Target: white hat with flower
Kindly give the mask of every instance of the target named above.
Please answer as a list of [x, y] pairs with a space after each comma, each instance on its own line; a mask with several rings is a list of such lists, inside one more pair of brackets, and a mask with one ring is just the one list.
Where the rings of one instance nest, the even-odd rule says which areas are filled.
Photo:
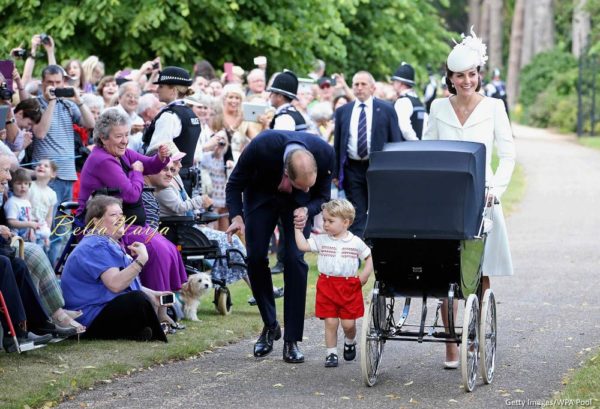
[[478, 67], [482, 68], [488, 59], [486, 52], [487, 51], [487, 47], [475, 33], [472, 26], [470, 31], [471, 35], [467, 36], [461, 33], [462, 41], [454, 46], [447, 59], [447, 66], [450, 71], [455, 72], [463, 72]]

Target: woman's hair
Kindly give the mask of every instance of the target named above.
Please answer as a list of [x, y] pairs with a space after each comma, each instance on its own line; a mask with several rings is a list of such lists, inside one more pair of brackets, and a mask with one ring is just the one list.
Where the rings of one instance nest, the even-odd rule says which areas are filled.
[[101, 112], [104, 108], [104, 100], [101, 96], [93, 94], [87, 93], [81, 97], [83, 103], [89, 108], [98, 108]]
[[333, 111], [331, 103], [323, 101], [325, 102], [319, 102], [311, 106], [308, 111], [310, 116], [313, 121], [318, 122], [332, 119]]
[[335, 107], [340, 99], [345, 99], [347, 104], [348, 100], [349, 101], [347, 96], [345, 94], [342, 94], [335, 96], [332, 102], [332, 107]]
[[116, 83], [116, 79], [114, 76], [110, 75], [109, 76], [105, 76], [99, 81], [96, 92], [99, 96], [102, 96], [103, 90], [107, 83], [114, 82]]
[[140, 96], [137, 97], [141, 96], [141, 91], [142, 91], [140, 86], [138, 82], [128, 81], [123, 83], [118, 87], [118, 97], [119, 99], [128, 92], [130, 91], [130, 88], [135, 88]]
[[129, 117], [118, 108], [108, 108], [102, 113], [96, 121], [93, 133], [94, 143], [98, 146], [103, 147], [104, 145], [103, 141], [108, 139], [110, 132], [114, 126], [118, 126], [125, 125], [130, 126]]
[[325, 203], [321, 206], [322, 210], [327, 211], [328, 214], [333, 217], [339, 217], [345, 220], [349, 220], [351, 224], [355, 217], [355, 209], [349, 201], [345, 199], [334, 199]]
[[32, 120], [36, 124], [40, 122], [42, 115], [40, 105], [37, 98], [28, 98], [23, 100], [18, 103], [14, 110], [15, 114], [21, 110], [23, 118], [28, 118]]
[[229, 83], [224, 86], [222, 92], [222, 97], [224, 101], [227, 96], [227, 95], [231, 93], [239, 95], [243, 101], [245, 97], [244, 92], [240, 84], [234, 83]]
[[86, 205], [85, 224], [87, 225], [93, 218], [100, 219], [104, 216], [108, 207], [115, 204], [122, 206], [122, 199], [111, 196], [101, 195], [96, 195], [88, 201]]
[[27, 170], [23, 168], [19, 168], [13, 172], [11, 172], [11, 179], [12, 177], [11, 184], [13, 185], [16, 183], [22, 182], [31, 184], [32, 180], [31, 176], [30, 171]]
[[82, 91], [84, 89], [85, 81], [86, 76], [85, 76], [82, 64], [78, 59], [70, 59], [64, 66], [64, 68], [68, 76], [69, 69], [72, 64], [75, 64], [79, 66], [80, 72], [79, 82], [77, 85]]
[[93, 77], [93, 71], [97, 68], [104, 72], [104, 63], [97, 58], [99, 57], [91, 55], [82, 62], [83, 74], [90, 83]]
[[[454, 72], [449, 69], [446, 64], [446, 69], [445, 82], [448, 90], [451, 94], [456, 95], [457, 93], [456, 89], [453, 85], [451, 79], [450, 79], [454, 73]], [[478, 84], [475, 92], [479, 92], [482, 84], [481, 76], [482, 75], [478, 75]], [[478, 73], [479, 74], [480, 72], [480, 66], [477, 66], [476, 69]]]

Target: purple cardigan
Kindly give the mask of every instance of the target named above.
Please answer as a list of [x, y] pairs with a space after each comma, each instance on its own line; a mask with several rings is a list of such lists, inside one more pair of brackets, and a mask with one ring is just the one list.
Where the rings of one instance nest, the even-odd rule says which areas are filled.
[[87, 159], [82, 169], [80, 177], [80, 190], [78, 199], [79, 207], [76, 214], [83, 214], [85, 210], [85, 206], [92, 192], [98, 189], [105, 188], [118, 188], [121, 192], [120, 196], [125, 203], [133, 203], [137, 202], [142, 192], [143, 184], [143, 175], [155, 174], [159, 172], [168, 164], [169, 159], [162, 163], [157, 154], [152, 157], [145, 156], [130, 149], [127, 149], [122, 157], [123, 161], [130, 167], [136, 161], [142, 162], [144, 166], [144, 170], [143, 174], [132, 169], [129, 174], [125, 174], [119, 160], [107, 152], [104, 148], [96, 146]]

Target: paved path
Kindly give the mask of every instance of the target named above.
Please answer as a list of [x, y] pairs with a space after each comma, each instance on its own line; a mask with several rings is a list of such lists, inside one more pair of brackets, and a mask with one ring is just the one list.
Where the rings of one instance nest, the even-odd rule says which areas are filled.
[[276, 342], [276, 351], [268, 358], [257, 360], [250, 355], [253, 340], [245, 340], [199, 359], [171, 364], [86, 391], [60, 406], [64, 408], [174, 408], [178, 407], [277, 408], [282, 407], [307, 408], [434, 408], [438, 407], [475, 408], [499, 408], [507, 406], [507, 400], [541, 400], [549, 398], [562, 387], [562, 377], [590, 356], [587, 348], [598, 346], [600, 338], [600, 317], [598, 236], [600, 231], [600, 152], [581, 147], [568, 138], [525, 127], [516, 127], [518, 160], [525, 168], [528, 188], [520, 206], [507, 222], [515, 268], [515, 277], [495, 279], [492, 284], [498, 300], [498, 356], [496, 377], [493, 384], [486, 386], [480, 381], [473, 393], [463, 393], [460, 372], [442, 370], [443, 346], [438, 344], [387, 343], [377, 386], [369, 388], [362, 385], [359, 362], [343, 363], [336, 369], [323, 368], [322, 324], [313, 318], [306, 321], [306, 341], [301, 345], [308, 361], [300, 365], [285, 364], [281, 359], [282, 341]]

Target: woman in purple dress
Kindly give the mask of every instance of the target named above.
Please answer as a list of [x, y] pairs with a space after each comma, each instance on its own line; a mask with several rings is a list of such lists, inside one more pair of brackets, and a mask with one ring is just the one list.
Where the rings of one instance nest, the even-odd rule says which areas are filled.
[[[127, 230], [123, 238], [123, 243], [128, 246], [137, 241], [145, 244], [149, 258], [140, 275], [142, 285], [156, 291], [177, 291], [188, 278], [180, 255], [175, 246], [146, 223], [146, 216], [142, 200], [143, 175], [159, 173], [169, 162], [169, 149], [162, 145], [155, 156], [147, 157], [127, 148], [130, 123], [128, 117], [117, 109], [107, 109], [98, 119], [94, 131], [95, 146], [82, 169], [78, 214], [84, 214], [86, 203], [95, 190], [106, 188], [118, 189], [119, 193], [115, 195], [123, 200], [123, 211], [126, 221]], [[162, 308], [158, 315], [162, 319], [166, 319], [166, 314]]]

